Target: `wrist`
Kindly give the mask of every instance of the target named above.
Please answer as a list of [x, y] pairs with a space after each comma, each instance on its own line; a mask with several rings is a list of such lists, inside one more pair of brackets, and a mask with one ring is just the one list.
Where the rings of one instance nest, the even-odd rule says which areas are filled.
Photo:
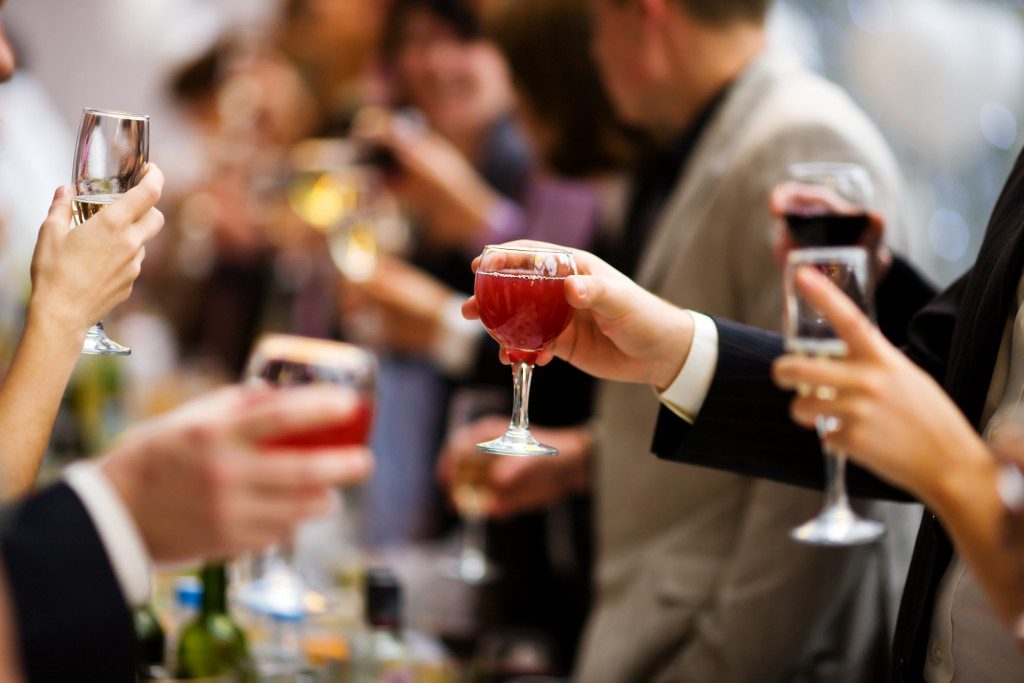
[[579, 495], [587, 492], [590, 487], [590, 457], [593, 441], [592, 430], [588, 427], [572, 430], [573, 443], [571, 448], [565, 448], [560, 459], [561, 465], [561, 477], [563, 490], [570, 495]]
[[945, 441], [940, 448], [925, 455], [933, 459], [937, 453], [942, 455], [938, 460], [942, 464], [934, 470], [934, 475], [921, 482], [920, 489], [921, 496], [925, 503], [946, 519], [955, 519], [965, 512], [969, 513], [979, 500], [978, 492], [988, 490], [996, 492], [998, 465], [985, 443], [972, 432], [969, 444], [955, 440]]
[[660, 340], [661, 346], [648, 383], [653, 386], [659, 394], [664, 392], [673, 382], [681, 371], [688, 357], [693, 341], [695, 324], [692, 315], [685, 310], [666, 305], [666, 325]]
[[77, 348], [80, 349], [89, 328], [95, 321], [84, 325], [73, 317], [48, 302], [45, 296], [34, 292], [30, 298], [26, 309], [25, 332], [24, 336], [37, 335], [51, 343], [63, 341], [70, 346], [77, 344]]

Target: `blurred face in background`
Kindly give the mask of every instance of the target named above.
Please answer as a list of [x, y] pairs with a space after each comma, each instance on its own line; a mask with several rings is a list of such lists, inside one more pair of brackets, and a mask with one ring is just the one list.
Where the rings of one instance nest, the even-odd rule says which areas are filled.
[[644, 125], [650, 96], [649, 89], [651, 56], [645, 36], [645, 17], [635, 0], [591, 0], [593, 27], [592, 52], [599, 69], [606, 90], [620, 117], [629, 124]]
[[510, 108], [512, 99], [507, 67], [497, 50], [490, 44], [481, 40], [463, 40], [450, 25], [425, 10], [415, 10], [404, 21], [395, 60], [397, 75], [408, 104], [419, 109], [433, 126], [442, 133], [450, 136], [485, 129]]

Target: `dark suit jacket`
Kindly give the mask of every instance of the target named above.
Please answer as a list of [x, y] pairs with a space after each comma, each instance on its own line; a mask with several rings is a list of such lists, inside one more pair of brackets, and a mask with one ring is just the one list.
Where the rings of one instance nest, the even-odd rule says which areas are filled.
[[[777, 389], [769, 378], [769, 363], [783, 351], [780, 337], [716, 319], [720, 335], [719, 361], [711, 389], [695, 423], [691, 426], [664, 409], [657, 425], [653, 449], [662, 458], [730, 470], [806, 486], [822, 487], [824, 475], [815, 435], [798, 428], [788, 418], [789, 395]], [[910, 323], [905, 350], [910, 358], [938, 380], [976, 428], [980, 428], [981, 415], [1006, 322], [1013, 309], [1024, 262], [1024, 153], [1018, 159], [991, 218], [975, 267], [921, 310]], [[950, 560], [953, 546], [933, 514], [926, 513], [921, 525], [901, 605], [893, 647], [892, 682], [921, 681], [936, 590]], [[907, 494], [852, 466], [848, 481], [851, 495], [908, 500]], [[899, 292], [898, 282], [889, 285]]]
[[89, 515], [76, 495], [65, 484], [58, 484], [30, 498], [5, 519], [0, 535], [0, 549], [18, 633], [23, 670], [27, 681], [43, 683], [57, 682], [108, 683], [131, 682], [135, 680], [134, 633], [131, 615], [103, 545]]

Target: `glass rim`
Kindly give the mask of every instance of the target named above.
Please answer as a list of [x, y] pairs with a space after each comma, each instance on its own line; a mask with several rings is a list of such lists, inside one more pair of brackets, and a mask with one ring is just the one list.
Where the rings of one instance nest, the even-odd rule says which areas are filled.
[[137, 114], [111, 109], [103, 109], [84, 107], [82, 113], [122, 119], [148, 122], [150, 119], [150, 115]]
[[811, 263], [824, 260], [839, 260], [849, 257], [866, 260], [868, 253], [866, 248], [861, 246], [838, 246], [834, 247], [809, 247], [792, 249], [787, 256], [787, 265]]
[[797, 176], [802, 172], [809, 175], [833, 172], [860, 172], [867, 173], [867, 168], [861, 164], [855, 162], [837, 161], [809, 161], [792, 163], [787, 166], [787, 170], [791, 176]]
[[497, 251], [521, 253], [525, 254], [534, 253], [557, 254], [564, 254], [573, 257], [573, 251], [569, 248], [535, 247], [536, 248], [518, 247], [508, 247], [500, 245], [486, 245], [483, 252], [492, 251]]
[[253, 359], [261, 356], [274, 359], [313, 364], [323, 363], [330, 364], [339, 359], [348, 360], [357, 358], [364, 359], [371, 364], [375, 363], [375, 353], [358, 345], [342, 341], [271, 332], [262, 334], [254, 342], [251, 354]]

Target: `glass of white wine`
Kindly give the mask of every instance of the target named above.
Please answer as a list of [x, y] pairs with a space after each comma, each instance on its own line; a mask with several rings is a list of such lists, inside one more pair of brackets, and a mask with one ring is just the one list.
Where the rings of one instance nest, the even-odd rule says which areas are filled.
[[[149, 116], [86, 108], [83, 114], [76, 147], [72, 179], [75, 195], [73, 202], [73, 224], [79, 226], [140, 182], [149, 157]], [[108, 338], [101, 320], [87, 332], [83, 347], [83, 354], [126, 355], [132, 353], [130, 349]]]
[[[814, 268], [826, 276], [864, 312], [870, 315], [870, 275], [867, 251], [860, 247], [824, 247], [796, 249], [789, 253], [785, 274], [786, 314], [785, 319], [785, 345], [788, 352], [806, 356], [841, 359], [847, 356], [847, 345], [835, 332], [828, 320], [807, 300], [795, 285], [795, 274], [803, 267]], [[873, 542], [885, 533], [883, 523], [859, 517], [850, 506], [845, 483], [846, 454], [826, 448], [823, 441], [822, 448], [825, 460], [825, 505], [818, 516], [793, 530], [791, 535], [794, 540], [812, 544], [845, 546]], [[821, 440], [842, 426], [837, 417], [822, 414], [816, 417], [816, 429]], [[835, 390], [827, 387], [800, 387], [800, 393], [807, 394], [814, 391], [823, 399]]]

